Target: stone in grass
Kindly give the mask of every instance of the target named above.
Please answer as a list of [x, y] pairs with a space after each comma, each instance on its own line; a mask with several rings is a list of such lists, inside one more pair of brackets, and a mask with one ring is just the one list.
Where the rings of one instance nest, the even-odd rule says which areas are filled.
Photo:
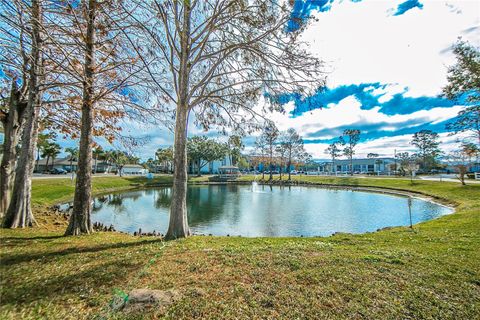
[[180, 298], [179, 292], [175, 290], [163, 290], [141, 289], [134, 289], [129, 293], [127, 298], [122, 309], [125, 313], [133, 313], [140, 312], [147, 309], [154, 308], [160, 308], [165, 307], [173, 303]]

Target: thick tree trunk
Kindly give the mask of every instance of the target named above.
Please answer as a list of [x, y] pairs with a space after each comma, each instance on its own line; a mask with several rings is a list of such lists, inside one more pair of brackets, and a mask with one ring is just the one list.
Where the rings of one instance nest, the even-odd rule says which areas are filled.
[[43, 70], [41, 57], [42, 43], [40, 35], [41, 13], [40, 5], [38, 0], [32, 0], [31, 6], [32, 14], [31, 22], [32, 24], [32, 36], [31, 67], [29, 73], [29, 82], [28, 86], [29, 90], [27, 105], [25, 111], [25, 125], [22, 136], [21, 147], [17, 165], [11, 201], [7, 210], [3, 223], [3, 227], [12, 228], [31, 226], [36, 223], [31, 208], [31, 181], [34, 165], [34, 156], [38, 132], [38, 116], [41, 103], [41, 93], [40, 88]]
[[187, 142], [187, 127], [189, 108], [188, 102], [189, 74], [189, 66], [188, 62], [190, 53], [190, 15], [191, 9], [189, 1], [185, 1], [183, 13], [183, 25], [180, 37], [181, 41], [180, 62], [178, 81], [178, 101], [176, 111], [176, 118], [174, 142], [174, 165], [173, 184], [172, 201], [170, 209], [170, 216], [169, 227], [165, 238], [169, 240], [186, 237], [190, 235], [190, 231], [188, 226], [186, 202], [187, 192], [187, 150], [186, 146]]
[[91, 191], [92, 161], [93, 107], [93, 90], [94, 68], [94, 44], [95, 40], [94, 33], [94, 27], [96, 12], [96, 0], [89, 0], [87, 12], [87, 25], [86, 44], [84, 68], [85, 68], [85, 79], [83, 85], [83, 93], [80, 142], [79, 149], [78, 167], [73, 207], [68, 227], [64, 235], [73, 235], [88, 234], [94, 231], [91, 221], [91, 202], [92, 204]]
[[12, 87], [10, 92], [10, 96], [8, 113], [2, 118], [2, 122], [4, 129], [4, 135], [3, 152], [0, 167], [0, 219], [3, 217], [7, 210], [10, 202], [11, 190], [13, 186], [13, 182], [15, 177], [15, 170], [17, 158], [16, 148], [20, 139], [22, 127], [24, 120], [24, 112], [26, 105], [24, 101], [22, 101], [21, 92], [17, 89], [15, 78], [12, 82]]
[[187, 132], [187, 118], [188, 112], [186, 106], [177, 106], [174, 146], [174, 162], [175, 170], [173, 176], [173, 192], [170, 213], [169, 227], [166, 235], [166, 239], [174, 239], [186, 237], [190, 234], [190, 232], [188, 225], [186, 204], [187, 188], [187, 154], [186, 150]]

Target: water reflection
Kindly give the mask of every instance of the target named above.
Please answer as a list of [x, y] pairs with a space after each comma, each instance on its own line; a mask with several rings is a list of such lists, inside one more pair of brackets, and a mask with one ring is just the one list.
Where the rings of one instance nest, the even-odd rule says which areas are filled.
[[[188, 186], [187, 206], [189, 223], [194, 233], [221, 235], [266, 236], [323, 236], [338, 232], [347, 232], [358, 233], [372, 231], [389, 226], [410, 225], [407, 197], [337, 189], [325, 189], [313, 187], [296, 187], [225, 185], [210, 185], [208, 186]], [[95, 198], [93, 206], [93, 221], [108, 225], [113, 224], [117, 230], [133, 233], [140, 228], [144, 231], [149, 232], [154, 230], [163, 233], [167, 230], [172, 188], [161, 188], [115, 193]], [[416, 223], [434, 218], [452, 211], [448, 208], [418, 199], [412, 199], [412, 223]]]

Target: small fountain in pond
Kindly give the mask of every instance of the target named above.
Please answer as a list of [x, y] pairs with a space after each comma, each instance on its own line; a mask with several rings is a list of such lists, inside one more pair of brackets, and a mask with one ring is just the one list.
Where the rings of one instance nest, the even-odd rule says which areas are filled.
[[252, 183], [252, 192], [258, 192], [258, 182], [254, 181]]

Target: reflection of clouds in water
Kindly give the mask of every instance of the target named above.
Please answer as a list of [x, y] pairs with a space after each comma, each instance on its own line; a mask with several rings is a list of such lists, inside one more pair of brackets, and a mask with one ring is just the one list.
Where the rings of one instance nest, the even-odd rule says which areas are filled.
[[[266, 236], [301, 236], [327, 235], [337, 232], [348, 232], [357, 233], [375, 230], [389, 226], [409, 225], [408, 198], [393, 195], [337, 189], [324, 189], [316, 187], [286, 187], [258, 185], [258, 192], [252, 192], [251, 185], [204, 185], [202, 186], [189, 186], [187, 204], [189, 224], [194, 233], [221, 235]], [[172, 193], [172, 189], [168, 187], [112, 194], [95, 199], [96, 210], [92, 219], [107, 225], [112, 224], [120, 231], [133, 232], [141, 228], [146, 232], [154, 231], [165, 233], [168, 226], [169, 210]], [[412, 199], [412, 223], [428, 220], [450, 212], [448, 208], [418, 199]]]

